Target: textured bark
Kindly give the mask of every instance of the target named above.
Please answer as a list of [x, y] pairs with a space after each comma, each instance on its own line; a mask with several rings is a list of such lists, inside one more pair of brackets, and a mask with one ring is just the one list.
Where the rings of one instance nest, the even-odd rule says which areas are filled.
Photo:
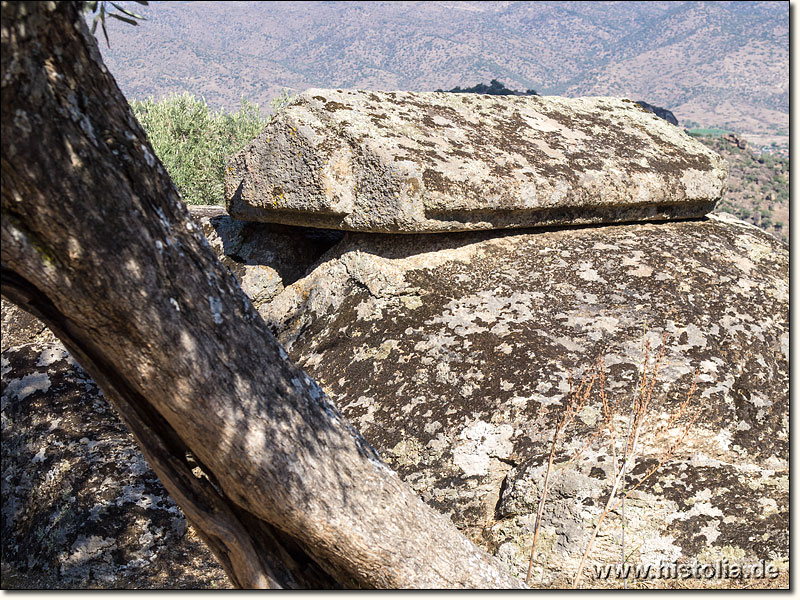
[[[520, 587], [521, 583], [507, 574], [497, 561], [462, 536], [448, 520], [425, 505], [380, 459], [371, 446], [343, 418], [312, 379], [290, 362], [233, 278], [222, 267], [187, 212], [112, 77], [103, 66], [95, 43], [73, 3], [2, 3], [2, 294], [45, 321], [98, 383], [133, 432], [151, 465], [217, 556], [235, 584], [244, 587]], [[206, 474], [200, 478], [192, 473], [196, 465]]]

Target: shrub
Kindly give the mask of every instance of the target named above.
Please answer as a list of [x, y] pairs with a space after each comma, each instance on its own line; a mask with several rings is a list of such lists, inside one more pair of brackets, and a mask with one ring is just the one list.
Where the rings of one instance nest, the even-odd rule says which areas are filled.
[[[224, 204], [224, 176], [226, 160], [236, 153], [261, 132], [271, 118], [262, 115], [258, 105], [242, 99], [238, 112], [230, 114], [223, 111], [213, 112], [203, 99], [197, 99], [187, 91], [156, 101], [151, 97], [143, 101], [130, 102], [134, 113], [144, 129], [157, 155], [164, 165], [179, 191], [184, 202], [191, 204]], [[286, 94], [280, 100], [285, 104]]]

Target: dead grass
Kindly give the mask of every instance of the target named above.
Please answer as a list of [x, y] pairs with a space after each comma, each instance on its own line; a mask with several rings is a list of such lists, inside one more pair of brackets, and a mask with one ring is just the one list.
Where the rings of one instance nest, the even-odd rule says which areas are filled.
[[[576, 386], [570, 373], [570, 389], [563, 411], [554, 429], [535, 522], [526, 579], [529, 585], [536, 556], [536, 546], [547, 496], [551, 485], [551, 475], [558, 446], [564, 431], [588, 402], [594, 391], [599, 397], [602, 417], [586, 441], [561, 468], [565, 467], [580, 458], [588, 448], [605, 438], [614, 464], [610, 492], [604, 508], [597, 520], [572, 582], [572, 587], [576, 588], [585, 572], [585, 564], [591, 554], [594, 542], [608, 514], [621, 508], [624, 524], [624, 503], [629, 496], [660, 470], [680, 449], [701, 411], [691, 409], [697, 389], [697, 372], [684, 398], [669, 416], [665, 423], [655, 430], [654, 438], [662, 443], [664, 449], [658, 454], [655, 464], [635, 480], [629, 481], [628, 475], [636, 464], [640, 434], [647, 423], [655, 418], [650, 412], [668, 339], [665, 333], [657, 354], [651, 363], [651, 345], [646, 341], [644, 345], [644, 356], [634, 394], [627, 412], [627, 426], [621, 449], [621, 461], [617, 461], [619, 438], [614, 423], [620, 410], [620, 398], [609, 399], [606, 389], [606, 376], [603, 358], [599, 357]], [[636, 581], [605, 580], [609, 587], [630, 586], [634, 588], [669, 587], [683, 587], [687, 581], [658, 580]], [[720, 584], [727, 589], [740, 584], [752, 586], [756, 580], [692, 580], [692, 584], [700, 584], [704, 587]], [[773, 588], [775, 580], [759, 580], [758, 583]], [[624, 525], [621, 545], [621, 556], [625, 557]]]

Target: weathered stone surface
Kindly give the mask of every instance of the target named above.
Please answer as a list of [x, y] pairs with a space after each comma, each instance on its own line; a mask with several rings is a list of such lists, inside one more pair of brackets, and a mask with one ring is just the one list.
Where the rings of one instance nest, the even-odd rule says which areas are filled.
[[[387, 236], [348, 233], [310, 275], [290, 286], [260, 311], [273, 324], [291, 357], [318, 380], [345, 414], [430, 504], [445, 512], [472, 537], [498, 553], [518, 573], [524, 576], [553, 427], [563, 408], [571, 370], [578, 379], [599, 355], [605, 358], [610, 398], [622, 398], [615, 429], [625, 432], [629, 403], [642, 360], [644, 338], [658, 347], [663, 333], [670, 335], [631, 481], [635, 481], [663, 455], [687, 418], [660, 432], [698, 374], [698, 390], [689, 408], [700, 416], [673, 458], [626, 501], [626, 551], [633, 563], [728, 559], [733, 564], [751, 564], [763, 559], [785, 570], [788, 553], [788, 253], [786, 245], [758, 229], [723, 215], [714, 215], [709, 220], [541, 231], [446, 234], [435, 236]], [[595, 394], [564, 436], [544, 517], [534, 581], [560, 586], [571, 580], [611, 486], [613, 450], [603, 435], [573, 463], [567, 461], [593, 434], [602, 408]], [[588, 565], [620, 561], [622, 521], [619, 509], [609, 516], [594, 546]], [[608, 585], [588, 578], [584, 585]], [[621, 456], [621, 433], [615, 451]]]
[[693, 217], [708, 213], [722, 194], [727, 175], [723, 160], [708, 148], [630, 100], [607, 98], [522, 97], [440, 93], [351, 91], [312, 89], [302, 94], [270, 123], [264, 132], [230, 161], [226, 178], [226, 197], [230, 214], [236, 219], [372, 232], [434, 232]]
[[288, 285], [305, 275], [310, 266], [328, 249], [342, 238], [342, 232], [301, 227], [291, 227], [278, 224], [248, 222], [231, 219], [222, 206], [188, 206], [190, 213], [199, 222], [206, 237], [224, 265], [235, 275], [243, 290], [250, 297], [257, 308], [277, 295]]
[[95, 384], [43, 324], [10, 303], [2, 301], [2, 584], [5, 589], [148, 588], [226, 588], [231, 586], [220, 565], [199, 538], [146, 463], [132, 437]]
[[[671, 336], [634, 476], [640, 475], [664, 450], [664, 436], [657, 430], [686, 391], [695, 368], [699, 368], [698, 421], [677, 455], [626, 502], [626, 548], [633, 562], [728, 558], [733, 565], [762, 560], [783, 567], [788, 556], [788, 259], [786, 246], [758, 229], [720, 214], [706, 221], [583, 228], [551, 231], [483, 232], [422, 236], [347, 235], [296, 282], [281, 278], [280, 293], [260, 308], [293, 357], [322, 382], [349, 418], [430, 504], [451, 515], [455, 523], [523, 576], [553, 425], [563, 405], [570, 369], [578, 378], [598, 355], [605, 356], [610, 396], [628, 399], [640, 364], [643, 337], [657, 344], [666, 330]], [[226, 587], [227, 583], [218, 565], [188, 527], [181, 538], [180, 515], [142, 460], [129, 436], [93, 384], [38, 321], [3, 302], [3, 582], [6, 587]], [[609, 441], [603, 436], [574, 463], [564, 465], [593, 431], [600, 408], [594, 396], [560, 444], [540, 537], [534, 584], [565, 585], [573, 573], [609, 488], [611, 463]], [[258, 226], [234, 222], [219, 211], [204, 215], [194, 214], [211, 232], [212, 246], [246, 261], [242, 248], [255, 239]], [[589, 564], [619, 560], [621, 516], [616, 510], [598, 537]], [[625, 428], [627, 415], [620, 410], [616, 429]], [[584, 585], [616, 585], [587, 578]]]

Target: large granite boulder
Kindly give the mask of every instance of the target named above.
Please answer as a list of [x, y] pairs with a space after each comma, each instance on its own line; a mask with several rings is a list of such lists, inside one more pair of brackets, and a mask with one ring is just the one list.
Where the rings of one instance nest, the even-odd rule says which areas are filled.
[[266, 129], [229, 162], [226, 175], [226, 202], [234, 219], [361, 231], [413, 233], [699, 217], [709, 212], [722, 194], [727, 174], [723, 160], [702, 144], [630, 100], [610, 98], [578, 98], [312, 89], [302, 93], [273, 119]]
[[[620, 401], [614, 422], [619, 433], [627, 430], [630, 403], [642, 364], [645, 340], [651, 344], [651, 369], [664, 334], [668, 336], [659, 375], [627, 488], [662, 459], [687, 425], [696, 419], [670, 459], [626, 500], [625, 511], [626, 552], [633, 563], [729, 561], [748, 565], [763, 560], [785, 571], [788, 558], [788, 339], [788, 251], [785, 245], [759, 229], [721, 214], [699, 221], [562, 229], [405, 236], [348, 233], [308, 276], [291, 285], [261, 310], [292, 358], [316, 378], [351, 421], [427, 502], [446, 513], [470, 536], [501, 556], [515, 573], [524, 574], [554, 426], [566, 407], [571, 372], [576, 383], [600, 356], [605, 360], [608, 397]], [[534, 581], [563, 586], [573, 575], [610, 490], [624, 435], [618, 435], [615, 449], [602, 434], [574, 462], [568, 460], [600, 430], [603, 403], [595, 390], [557, 447], [553, 486], [545, 507]], [[610, 515], [594, 544], [589, 564], [619, 562], [623, 521], [619, 508]], [[688, 393], [697, 372], [697, 388], [683, 413], [671, 423]]]
[[[788, 259], [786, 246], [760, 230], [721, 214], [702, 221], [563, 229], [400, 236], [349, 233], [334, 247], [335, 233], [297, 230], [294, 243], [315, 245], [299, 254], [315, 260], [306, 271], [266, 285], [260, 310], [293, 357], [322, 383], [340, 408], [421, 495], [523, 577], [553, 428], [568, 396], [570, 371], [577, 382], [599, 355], [605, 358], [609, 396], [628, 402], [641, 365], [644, 339], [657, 349], [665, 332], [670, 335], [631, 481], [655, 464], [688, 417], [664, 428], [699, 370], [698, 388], [690, 403], [698, 418], [672, 458], [625, 501], [626, 551], [633, 562], [716, 560], [748, 564], [763, 560], [784, 570], [788, 553]], [[218, 565], [193, 534], [94, 385], [41, 323], [3, 302], [3, 580], [7, 587], [222, 587], [228, 584]], [[572, 576], [609, 489], [614, 457], [607, 436], [600, 436], [572, 463], [568, 459], [598, 431], [603, 408], [595, 393], [557, 445], [557, 458], [539, 539], [534, 584], [565, 585]], [[246, 249], [257, 240], [266, 267], [286, 273], [278, 258], [290, 242], [215, 211], [194, 211], [223, 260], [258, 262]], [[590, 564], [618, 561], [622, 517], [618, 509], [608, 517], [590, 555]], [[630, 415], [620, 407], [614, 421], [622, 432]], [[609, 585], [586, 578], [585, 585]]]

